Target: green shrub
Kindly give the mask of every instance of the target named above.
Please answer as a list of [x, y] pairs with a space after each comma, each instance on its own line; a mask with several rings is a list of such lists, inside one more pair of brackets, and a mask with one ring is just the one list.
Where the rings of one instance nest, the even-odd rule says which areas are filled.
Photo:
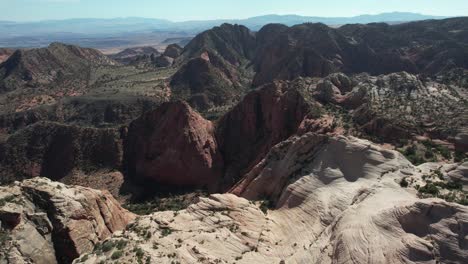
[[425, 151], [425, 153], [424, 157], [427, 159], [433, 159], [435, 157], [433, 152], [432, 149], [429, 149]]
[[440, 153], [445, 159], [450, 160], [452, 157], [452, 155], [450, 151], [447, 147], [441, 146], [439, 146], [438, 149]]
[[102, 250], [103, 252], [107, 252], [113, 249], [115, 245], [113, 241], [106, 241], [102, 246]]
[[15, 197], [14, 195], [10, 195], [5, 197], [1, 199], [0, 200], [0, 206], [3, 206], [7, 204], [7, 203], [11, 203], [15, 202], [14, 199], [15, 201]]
[[430, 194], [435, 196], [439, 194], [439, 190], [437, 186], [435, 184], [431, 183], [427, 183], [425, 186], [421, 187], [420, 187], [418, 191], [421, 193], [425, 193]]
[[401, 187], [405, 188], [409, 186], [409, 184], [407, 180], [405, 179], [407, 178], [403, 178], [402, 180], [401, 178], [400, 185]]
[[466, 157], [465, 153], [464, 153], [460, 151], [456, 151], [455, 154], [454, 161], [456, 162], [460, 162], [464, 161], [464, 160]]
[[140, 259], [142, 259], [144, 255], [144, 251], [140, 248], [138, 247], [134, 249], [136, 253], [135, 253], [137, 258]]
[[120, 250], [115, 251], [111, 256], [111, 259], [115, 260], [121, 258], [123, 256], [123, 252]]
[[161, 231], [161, 236], [164, 236], [162, 237], [170, 235], [172, 232], [173, 231], [169, 228], [163, 228]]
[[117, 240], [116, 247], [119, 251], [120, 250], [124, 249], [127, 244], [127, 241], [123, 240], [119, 240], [118, 242]]
[[463, 189], [463, 185], [460, 182], [456, 181], [450, 181], [445, 184], [445, 188], [446, 188], [450, 190], [461, 190]]
[[274, 205], [273, 201], [266, 199], [268, 200], [263, 200], [260, 205], [259, 207], [261, 211], [265, 214], [267, 214], [268, 210], [268, 209], [272, 209], [274, 206]]
[[439, 170], [437, 170], [434, 172], [439, 179], [442, 180], [444, 179], [443, 176], [442, 172]]

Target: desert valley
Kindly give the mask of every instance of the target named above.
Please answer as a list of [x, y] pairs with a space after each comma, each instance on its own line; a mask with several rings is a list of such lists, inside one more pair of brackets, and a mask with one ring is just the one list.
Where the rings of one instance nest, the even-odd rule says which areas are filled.
[[252, 20], [223, 23], [198, 32], [202, 24], [188, 30], [183, 22], [170, 25], [187, 31], [160, 32], [164, 38], [156, 45], [118, 45], [107, 50], [57, 42], [38, 47], [4, 47], [0, 52], [0, 263], [280, 263], [468, 263], [468, 17], [453, 17], [388, 23], [345, 23], [334, 26], [318, 23], [273, 23], [241, 25]]

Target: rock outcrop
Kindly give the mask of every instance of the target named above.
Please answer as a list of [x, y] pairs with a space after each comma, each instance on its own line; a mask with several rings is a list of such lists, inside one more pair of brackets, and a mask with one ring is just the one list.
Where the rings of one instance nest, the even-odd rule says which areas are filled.
[[161, 56], [154, 58], [154, 60], [152, 60], [152, 63], [157, 67], [168, 67], [172, 65], [174, 60], [173, 58], [166, 56], [161, 55]]
[[172, 76], [170, 84], [173, 98], [181, 98], [189, 102], [191, 106], [200, 111], [204, 111], [216, 106], [219, 107], [231, 105], [238, 101], [246, 89], [239, 78], [238, 73], [219, 59], [216, 55], [210, 56], [209, 53], [204, 53], [202, 57], [191, 59], [184, 65]]
[[101, 129], [72, 126], [49, 122], [41, 122], [17, 132], [9, 137], [6, 142], [1, 144], [0, 153], [0, 166], [2, 169], [2, 177], [0, 180], [3, 183], [15, 180], [40, 176], [47, 177], [55, 180], [59, 180], [68, 175], [74, 170], [80, 170], [87, 172], [105, 168], [110, 169], [119, 169], [121, 166], [123, 152], [119, 131], [115, 129]]
[[175, 59], [179, 57], [183, 50], [184, 49], [177, 44], [171, 44], [167, 46], [163, 54], [165, 56], [170, 58]]
[[226, 184], [234, 184], [239, 178], [240, 174], [259, 162], [268, 152], [274, 145], [284, 140], [296, 132], [304, 118], [309, 112], [311, 108], [304, 98], [300, 91], [289, 86], [288, 82], [275, 82], [250, 93], [237, 105], [224, 116], [221, 119], [218, 123], [216, 136], [223, 154], [226, 166], [226, 173], [225, 178]]
[[198, 35], [187, 44], [181, 54], [176, 60], [175, 65], [181, 65], [179, 70], [173, 75], [170, 85], [174, 97], [183, 99], [187, 101], [198, 110], [203, 112], [218, 107], [228, 107], [234, 105], [245, 94], [249, 87], [253, 74], [251, 67], [249, 65], [255, 51], [256, 44], [254, 35], [248, 28], [238, 25], [223, 24], [210, 30], [203, 32]]
[[124, 64], [130, 64], [139, 58], [146, 55], [147, 56], [152, 56], [150, 55], [156, 56], [160, 55], [159, 51], [153, 47], [147, 46], [142, 46], [144, 47], [139, 47], [127, 48], [120, 52], [109, 56], [112, 59]]
[[61, 263], [70, 263], [76, 258], [93, 250], [96, 244], [112, 235], [114, 232], [122, 230], [133, 220], [135, 216], [122, 208], [114, 198], [106, 191], [101, 191], [75, 186], [69, 186], [43, 178], [37, 178], [20, 182], [16, 182], [9, 186], [0, 187], [0, 218], [2, 238], [0, 248], [0, 262], [5, 263], [34, 263], [38, 264]]
[[217, 188], [222, 176], [223, 160], [215, 138], [213, 124], [191, 109], [187, 103], [179, 101], [163, 104], [157, 109], [144, 115], [130, 124], [125, 142], [125, 166], [129, 177], [144, 180], [153, 180], [159, 184], [198, 187], [207, 187], [212, 190]]
[[311, 92], [314, 98], [326, 106], [334, 105], [339, 107], [349, 118], [347, 126], [354, 124], [357, 129], [382, 141], [398, 142], [403, 139], [410, 139], [416, 135], [426, 135], [444, 140], [452, 139], [457, 149], [462, 151], [464, 144], [464, 133], [468, 128], [465, 121], [466, 111], [464, 103], [468, 95], [461, 87], [439, 83], [423, 77], [405, 72], [399, 72], [386, 75], [372, 76], [365, 74], [347, 76], [341, 73], [332, 74], [311, 85]]
[[200, 57], [203, 53], [208, 52], [220, 57], [225, 61], [232, 65], [240, 66], [249, 60], [253, 58], [256, 46], [255, 36], [247, 27], [240, 25], [223, 24], [223, 25], [201, 33], [191, 40], [184, 48], [181, 58], [185, 59], [190, 58], [195, 58]]
[[315, 24], [309, 23], [288, 27], [276, 25], [267, 25], [258, 32], [257, 47], [253, 60], [256, 70], [256, 75], [253, 81], [255, 87], [272, 81], [276, 79], [292, 80], [300, 76], [305, 77], [324, 77], [335, 72], [356, 73], [367, 72], [374, 75], [405, 71], [415, 74], [422, 73], [433, 75], [453, 69], [460, 68], [467, 68], [468, 54], [466, 46], [466, 28], [468, 23], [466, 18], [452, 18], [454, 19], [424, 21], [393, 25], [382, 23], [346, 25], [338, 28], [332, 28], [320, 23]]
[[241, 183], [231, 191], [254, 200], [249, 200], [230, 194], [215, 194], [184, 210], [176, 212], [161, 212], [140, 218], [123, 233], [116, 234], [107, 243], [111, 244], [124, 243], [132, 250], [114, 250], [107, 252], [98, 249], [80, 260], [86, 263], [96, 263], [108, 261], [112, 256], [120, 261], [129, 262], [146, 261], [191, 263], [195, 262], [222, 263], [344, 263], [352, 261], [359, 263], [409, 263], [422, 263], [439, 261], [443, 263], [464, 263], [468, 256], [466, 245], [468, 217], [468, 207], [438, 199], [419, 199], [414, 189], [400, 187], [401, 179], [407, 177], [421, 178], [424, 168], [415, 168], [398, 152], [382, 148], [367, 141], [345, 136], [331, 137], [309, 133], [299, 137], [294, 137], [277, 145], [261, 163], [249, 172]]
[[4, 62], [5, 61], [13, 54], [15, 50], [7, 48], [0, 48], [0, 63]]

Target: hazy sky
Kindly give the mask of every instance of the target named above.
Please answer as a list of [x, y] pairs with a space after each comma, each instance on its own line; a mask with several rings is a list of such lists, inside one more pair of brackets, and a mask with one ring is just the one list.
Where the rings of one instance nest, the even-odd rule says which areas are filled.
[[268, 14], [294, 14], [310, 16], [353, 16], [363, 14], [372, 14], [396, 11], [414, 12], [433, 15], [452, 16], [468, 16], [468, 0], [0, 0], [0, 5], [3, 9], [0, 13], [0, 20], [29, 21], [52, 19], [81, 18], [109, 18], [134, 16], [152, 18], [162, 18], [176, 21], [191, 20], [201, 20], [221, 18], [245, 18], [253, 16]]

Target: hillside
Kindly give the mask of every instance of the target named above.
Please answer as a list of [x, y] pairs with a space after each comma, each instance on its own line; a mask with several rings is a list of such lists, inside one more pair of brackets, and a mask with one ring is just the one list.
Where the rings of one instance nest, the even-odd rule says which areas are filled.
[[[458, 67], [467, 69], [468, 49], [466, 42], [468, 21], [465, 17], [453, 19], [425, 21], [390, 26], [386, 24], [346, 25], [336, 29], [328, 27], [322, 24], [304, 24], [286, 28], [278, 25], [275, 29], [269, 26], [259, 31], [257, 35], [261, 40], [254, 61], [256, 73], [254, 80], [255, 86], [269, 82], [275, 79], [293, 79], [299, 76], [324, 77], [333, 72], [356, 73], [367, 72], [373, 75], [403, 71], [426, 74], [430, 76]], [[268, 36], [267, 42], [262, 36]]]
[[243, 25], [223, 24], [198, 34], [184, 47], [173, 44], [160, 51], [147, 47], [138, 46], [109, 57], [94, 49], [56, 43], [44, 48], [15, 51], [0, 67], [0, 222], [0, 263], [260, 263], [466, 263], [468, 254], [468, 17], [390, 24], [383, 23], [353, 24], [333, 28], [319, 22], [294, 25], [268, 24], [256, 32]]

